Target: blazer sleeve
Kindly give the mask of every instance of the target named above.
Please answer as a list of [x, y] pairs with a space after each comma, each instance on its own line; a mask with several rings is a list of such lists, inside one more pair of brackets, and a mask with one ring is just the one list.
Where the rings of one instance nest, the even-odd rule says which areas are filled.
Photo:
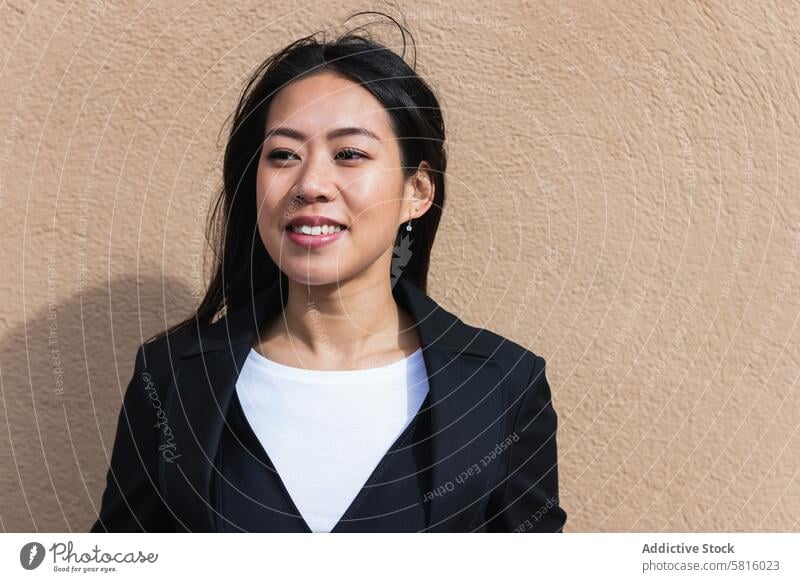
[[159, 430], [156, 415], [156, 405], [161, 402], [154, 383], [145, 366], [144, 347], [140, 346], [136, 354], [135, 369], [124, 396], [119, 416], [106, 483], [97, 520], [91, 527], [90, 532], [115, 532], [174, 531], [174, 523], [166, 506], [158, 486]]
[[556, 434], [557, 428], [557, 415], [552, 405], [551, 392], [546, 376], [544, 358], [537, 356], [514, 423], [511, 435], [513, 442], [507, 451], [509, 455], [508, 471], [499, 484], [500, 492], [495, 501], [489, 508], [487, 532], [542, 532], [561, 533], [567, 517], [566, 513], [559, 505]]

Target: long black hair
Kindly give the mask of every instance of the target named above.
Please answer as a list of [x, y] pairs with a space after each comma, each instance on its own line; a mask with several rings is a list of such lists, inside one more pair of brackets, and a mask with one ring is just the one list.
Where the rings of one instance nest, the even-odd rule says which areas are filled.
[[[414, 46], [413, 35], [391, 16], [378, 12], [367, 11], [354, 13], [347, 20], [363, 14], [376, 14], [388, 18], [401, 32], [403, 43], [402, 57], [363, 31], [363, 26], [351, 30], [328, 42], [324, 31], [319, 31], [294, 42], [270, 56], [259, 65], [246, 83], [235, 110], [224, 156], [222, 186], [209, 214], [206, 236], [212, 246], [213, 274], [204, 296], [193, 315], [152, 338], [211, 322], [218, 316], [250, 301], [252, 296], [284, 275], [266, 251], [257, 234], [256, 172], [264, 137], [267, 112], [272, 100], [282, 88], [306, 75], [328, 71], [353, 81], [371, 93], [385, 107], [400, 147], [402, 168], [406, 176], [413, 175], [422, 160], [427, 161], [435, 188], [433, 204], [423, 216], [416, 220], [413, 248], [402, 274], [426, 292], [430, 253], [444, 207], [446, 162], [444, 121], [439, 103], [431, 87], [416, 72], [416, 49], [411, 67], [405, 60], [407, 34]], [[395, 237], [398, 243], [403, 224]]]

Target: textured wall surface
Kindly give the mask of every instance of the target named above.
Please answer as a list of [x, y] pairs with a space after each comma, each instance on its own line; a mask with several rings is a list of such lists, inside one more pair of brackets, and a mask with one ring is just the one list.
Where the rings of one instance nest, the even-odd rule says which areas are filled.
[[[430, 295], [468, 322], [494, 330], [546, 357], [559, 427], [561, 501], [569, 516], [566, 531], [797, 531], [800, 517], [800, 329], [800, 275], [800, 132], [798, 3], [502, 1], [461, 1], [458, 10], [433, 2], [400, 2], [418, 42], [419, 70], [439, 91], [449, 127], [448, 202], [434, 251]], [[3, 233], [0, 320], [0, 528], [5, 531], [85, 531], [96, 516], [120, 404], [141, 339], [187, 316], [203, 283], [203, 219], [219, 174], [224, 125], [248, 73], [268, 54], [304, 34], [340, 24], [353, 9], [386, 8], [383, 3], [363, 2], [281, 2], [13, 2], [0, 5], [0, 218]]]

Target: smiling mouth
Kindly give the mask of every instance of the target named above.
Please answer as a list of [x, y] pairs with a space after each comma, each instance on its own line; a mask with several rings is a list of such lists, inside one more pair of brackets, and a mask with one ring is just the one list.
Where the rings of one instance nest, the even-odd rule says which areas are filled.
[[320, 236], [332, 234], [345, 230], [347, 230], [347, 226], [330, 224], [328, 225], [315, 226], [301, 225], [291, 225], [286, 227], [285, 231], [300, 234], [314, 236]]

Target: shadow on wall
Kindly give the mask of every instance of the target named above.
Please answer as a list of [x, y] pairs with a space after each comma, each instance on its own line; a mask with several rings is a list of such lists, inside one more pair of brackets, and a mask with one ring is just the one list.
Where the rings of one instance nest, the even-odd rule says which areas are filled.
[[190, 288], [180, 280], [155, 278], [138, 281], [134, 278], [124, 278], [36, 311], [24, 324], [12, 330], [0, 343], [0, 493], [0, 527], [3, 531], [86, 532], [96, 518], [123, 394], [132, 376], [137, 346], [146, 338], [191, 314], [198, 301], [192, 297]]

